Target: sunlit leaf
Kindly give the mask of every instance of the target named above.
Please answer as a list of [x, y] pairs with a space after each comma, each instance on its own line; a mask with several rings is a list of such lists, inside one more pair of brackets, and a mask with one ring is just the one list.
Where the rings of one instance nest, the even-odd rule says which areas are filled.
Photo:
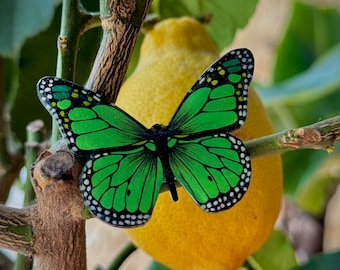
[[277, 57], [274, 72], [274, 81], [278, 82], [283, 81], [303, 71], [311, 65], [314, 61], [317, 58], [331, 47], [340, 42], [340, 12], [334, 8], [326, 8], [320, 7], [303, 2], [295, 1], [291, 18], [285, 34], [277, 50]]
[[286, 237], [282, 232], [274, 230], [270, 237], [262, 247], [257, 252], [252, 255], [247, 259], [247, 263], [254, 269], [266, 269], [285, 270], [290, 269], [296, 265], [296, 261], [294, 251], [290, 243]]
[[233, 41], [236, 30], [245, 27], [248, 21], [253, 14], [255, 10], [258, 0], [195, 0], [191, 1], [183, 0], [161, 0], [156, 2], [156, 7], [153, 8], [158, 12], [159, 12], [162, 18], [186, 16], [199, 17], [210, 15], [212, 16], [211, 22], [206, 25], [207, 30], [219, 49], [223, 49]]

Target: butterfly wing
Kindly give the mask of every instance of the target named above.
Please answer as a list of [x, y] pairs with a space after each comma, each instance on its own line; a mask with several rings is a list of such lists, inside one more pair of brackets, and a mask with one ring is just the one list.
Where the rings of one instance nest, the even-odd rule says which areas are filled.
[[144, 145], [126, 151], [119, 151], [103, 153], [92, 156], [83, 169], [80, 179], [80, 188], [85, 204], [93, 214], [105, 222], [117, 227], [134, 227], [143, 225], [149, 220], [163, 181], [163, 169], [160, 160], [153, 152]]
[[242, 126], [246, 118], [247, 108], [248, 88], [252, 78], [254, 67], [254, 60], [251, 52], [247, 49], [237, 49], [226, 54], [219, 59], [208, 68], [201, 76], [193, 86], [184, 99], [168, 125], [168, 129], [173, 131], [175, 135], [189, 135], [198, 134], [202, 136], [205, 134], [209, 134], [213, 131], [229, 132]]
[[247, 190], [250, 181], [251, 169], [250, 157], [248, 152], [242, 141], [231, 135], [226, 133], [220, 133], [213, 136], [206, 136], [194, 139], [178, 139], [170, 155], [170, 166], [176, 178], [199, 206], [207, 212], [217, 212], [231, 207], [239, 201]]
[[231, 207], [241, 199], [247, 190], [250, 182], [251, 170], [250, 156], [242, 141], [227, 133], [242, 126], [246, 118], [247, 110], [248, 88], [252, 78], [254, 67], [254, 60], [251, 52], [246, 49], [238, 49], [228, 53], [220, 58], [205, 71], [193, 86], [186, 96], [169, 123], [168, 128], [172, 134], [172, 140], [176, 140], [169, 156], [171, 168], [175, 177], [187, 191], [194, 200], [198, 204], [207, 212], [217, 212]]
[[44, 106], [57, 122], [62, 134], [71, 150], [76, 154], [84, 155], [103, 150], [128, 147], [141, 141], [145, 140], [144, 136], [146, 128], [126, 113], [114, 105], [106, 102], [101, 96], [68, 81], [53, 77], [44, 77], [38, 82], [37, 87], [38, 97]]
[[74, 153], [84, 156], [88, 160], [80, 176], [80, 188], [85, 204], [94, 215], [106, 222], [117, 227], [133, 227], [142, 225], [149, 220], [161, 186], [163, 182], [163, 169], [152, 144], [146, 138], [146, 128], [119, 108], [102, 100], [101, 96], [67, 81], [52, 77], [45, 77], [40, 80], [37, 85], [38, 96], [45, 107], [57, 122], [60, 129], [70, 148]]

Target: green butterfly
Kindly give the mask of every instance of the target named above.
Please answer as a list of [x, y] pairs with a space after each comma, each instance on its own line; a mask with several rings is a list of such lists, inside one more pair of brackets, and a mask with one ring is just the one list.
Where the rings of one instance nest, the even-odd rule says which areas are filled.
[[174, 201], [178, 200], [175, 182], [178, 181], [200, 207], [207, 212], [213, 213], [228, 209], [241, 200], [248, 188], [250, 182], [251, 170], [250, 156], [242, 141], [228, 133], [243, 125], [247, 114], [248, 88], [252, 78], [254, 67], [254, 60], [251, 52], [247, 49], [236, 49], [224, 55], [207, 69], [188, 92], [167, 126], [157, 124], [149, 129], [144, 126], [118, 107], [105, 101], [100, 95], [67, 81], [53, 77], [44, 77], [37, 83], [37, 92], [41, 102], [57, 122], [61, 132], [71, 151], [87, 161], [80, 176], [80, 188], [85, 204], [93, 214], [105, 222], [117, 227], [134, 227], [144, 225], [150, 218], [162, 184], [166, 183]]

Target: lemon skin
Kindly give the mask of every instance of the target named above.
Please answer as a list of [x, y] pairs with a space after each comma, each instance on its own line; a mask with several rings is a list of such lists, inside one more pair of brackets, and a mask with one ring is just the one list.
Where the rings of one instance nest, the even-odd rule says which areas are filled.
[[[282, 177], [281, 160], [279, 155], [271, 155], [260, 158], [252, 159], [252, 175], [249, 189], [241, 201], [231, 209], [214, 214], [210, 214], [203, 211], [196, 205], [183, 188], [178, 188], [179, 201], [173, 203], [167, 191], [160, 194], [150, 220], [145, 226], [137, 228], [125, 230], [134, 243], [148, 253], [156, 260], [166, 265], [172, 269], [203, 269], [222, 270], [238, 268], [250, 254], [256, 251], [269, 238], [280, 209], [282, 192]], [[185, 95], [195, 81], [207, 67], [219, 57], [218, 53], [208, 35], [201, 24], [189, 18], [168, 19], [160, 23], [147, 33], [142, 46], [140, 62], [134, 74], [124, 83], [116, 104], [146, 126], [150, 127], [156, 123], [167, 124], [169, 120]], [[261, 101], [254, 90], [250, 86], [248, 104], [248, 117], [243, 127], [232, 133], [243, 141], [271, 134], [273, 130], [270, 120]]]

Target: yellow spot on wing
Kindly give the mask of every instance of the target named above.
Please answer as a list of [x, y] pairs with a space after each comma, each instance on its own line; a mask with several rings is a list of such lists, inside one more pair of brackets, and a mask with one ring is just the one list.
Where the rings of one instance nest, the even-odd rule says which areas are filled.
[[218, 82], [218, 80], [213, 80], [211, 83], [213, 86], [217, 84]]
[[184, 138], [188, 136], [189, 135], [176, 135], [173, 137], [178, 138]]
[[136, 146], [143, 145], [148, 142], [146, 141], [148, 140], [144, 140], [139, 142], [138, 142], [132, 145]]

